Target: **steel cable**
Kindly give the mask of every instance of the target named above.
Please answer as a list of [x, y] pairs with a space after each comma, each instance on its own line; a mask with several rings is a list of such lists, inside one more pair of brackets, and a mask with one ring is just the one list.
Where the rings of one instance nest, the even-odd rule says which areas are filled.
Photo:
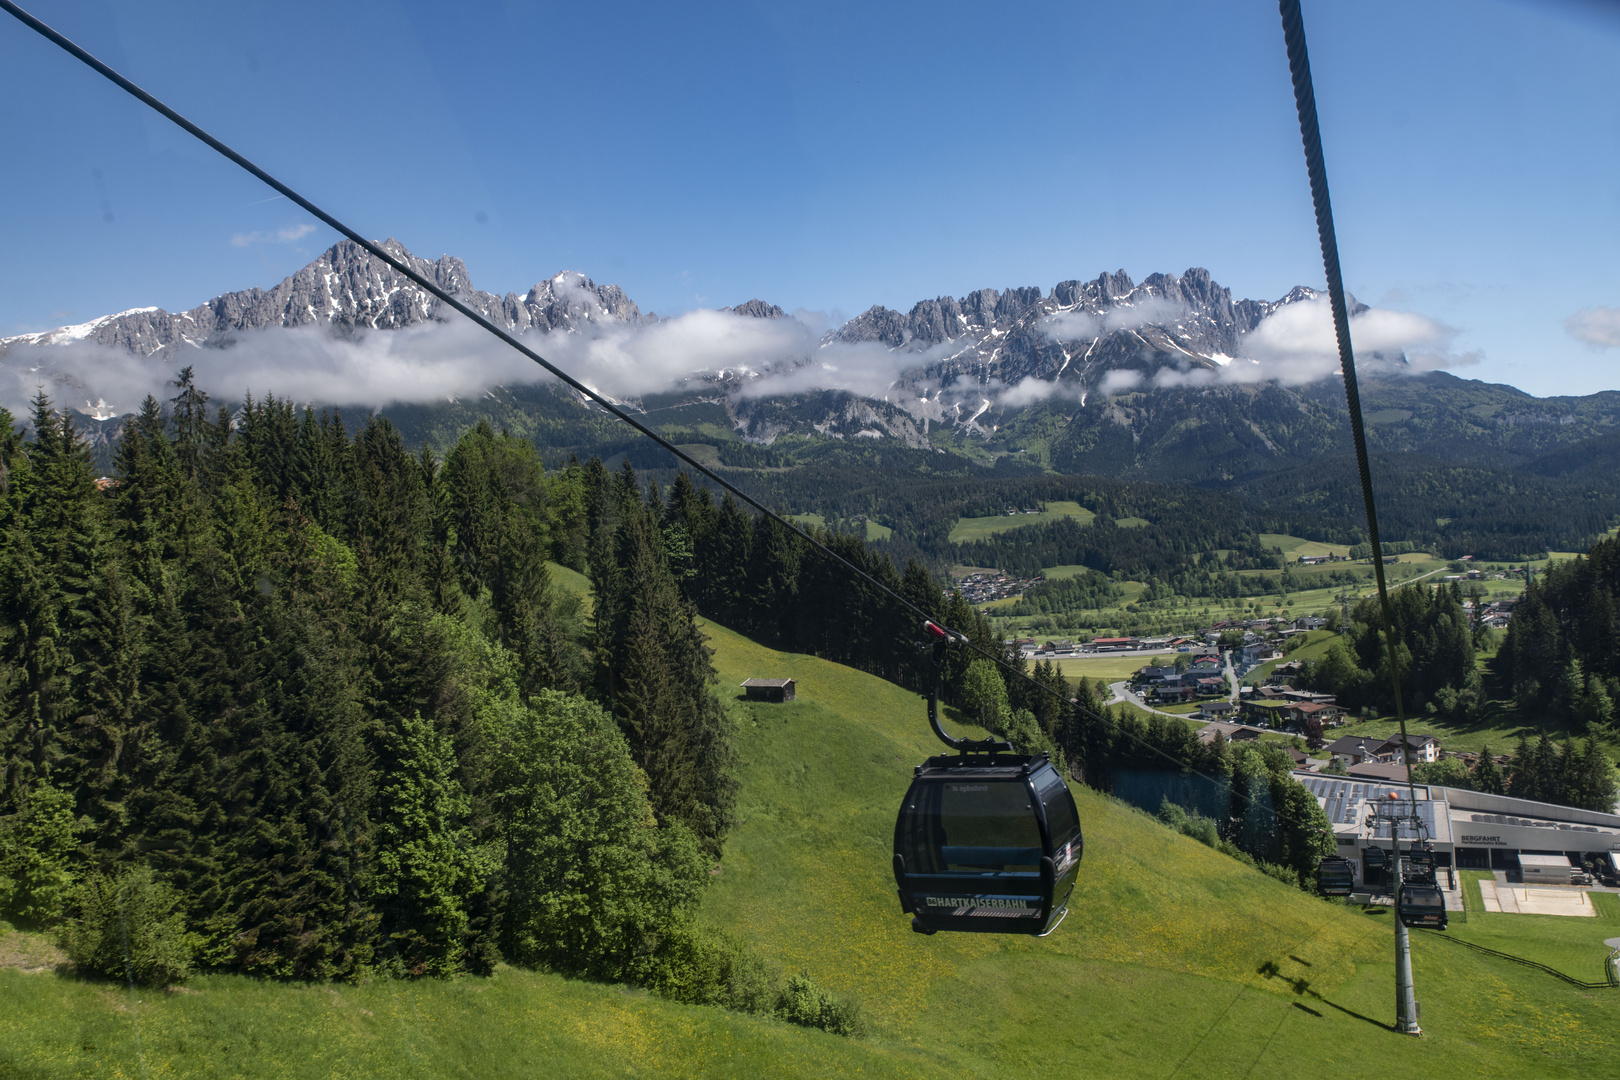
[[1416, 803], [1395, 636], [1395, 625], [1388, 594], [1354, 358], [1328, 184], [1302, 16], [1299, 0], [1278, 0], [1333, 319], [1362, 492], [1395, 705], [1401, 738], [1401, 751], [1411, 798]]

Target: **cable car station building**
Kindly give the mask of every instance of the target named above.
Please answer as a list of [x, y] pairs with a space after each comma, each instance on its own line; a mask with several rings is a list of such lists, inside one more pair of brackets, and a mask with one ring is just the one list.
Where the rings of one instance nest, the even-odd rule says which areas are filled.
[[[1620, 815], [1610, 814], [1435, 785], [1416, 784], [1417, 815], [1432, 846], [1437, 866], [1461, 869], [1520, 870], [1520, 856], [1563, 856], [1575, 867], [1594, 857], [1620, 868]], [[1364, 851], [1374, 845], [1390, 851], [1392, 845], [1386, 825], [1377, 836], [1367, 824], [1369, 803], [1395, 793], [1403, 800], [1410, 798], [1405, 782], [1377, 781], [1312, 772], [1293, 773], [1317, 799], [1332, 823], [1340, 856], [1353, 860], [1359, 881], [1364, 873]]]

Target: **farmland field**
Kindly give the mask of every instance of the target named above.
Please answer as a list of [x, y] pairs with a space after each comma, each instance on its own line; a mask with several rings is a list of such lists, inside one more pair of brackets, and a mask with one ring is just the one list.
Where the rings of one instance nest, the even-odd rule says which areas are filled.
[[1335, 545], [1306, 540], [1302, 538], [1285, 534], [1259, 534], [1258, 538], [1262, 546], [1279, 548], [1291, 562], [1301, 556], [1312, 557], [1333, 554], [1348, 556], [1350, 545]]

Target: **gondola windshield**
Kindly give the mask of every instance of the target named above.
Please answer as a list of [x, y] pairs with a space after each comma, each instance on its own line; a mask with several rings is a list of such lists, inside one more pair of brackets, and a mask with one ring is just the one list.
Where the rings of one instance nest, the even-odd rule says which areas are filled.
[[1037, 822], [1032, 811], [1027, 781], [1019, 777], [1005, 780], [962, 779], [920, 784], [902, 814], [900, 853], [904, 856], [908, 872], [923, 874], [964, 874], [1007, 873], [1037, 876], [1043, 847]]

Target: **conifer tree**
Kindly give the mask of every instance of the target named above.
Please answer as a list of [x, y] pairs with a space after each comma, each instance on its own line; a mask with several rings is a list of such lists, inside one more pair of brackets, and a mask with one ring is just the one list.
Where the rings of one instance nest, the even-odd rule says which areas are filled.
[[1490, 794], [1505, 794], [1504, 780], [1500, 766], [1491, 755], [1490, 748], [1487, 743], [1482, 749], [1472, 771], [1471, 783], [1474, 790]]
[[490, 870], [487, 853], [476, 846], [467, 822], [471, 807], [455, 775], [454, 744], [430, 722], [416, 716], [402, 719], [383, 735], [376, 846], [377, 869], [369, 876], [386, 942], [381, 958], [407, 975], [449, 976], [460, 969], [471, 929], [466, 899], [481, 893]]
[[686, 822], [713, 851], [729, 826], [735, 794], [730, 772], [733, 757], [726, 717], [710, 687], [714, 672], [690, 605], [680, 595], [667, 566], [656, 521], [638, 500], [623, 500], [610, 561], [615, 569], [604, 581], [593, 582], [596, 589], [596, 662], [598, 691], [623, 729], [632, 757], [648, 777], [652, 804], [661, 819]]

